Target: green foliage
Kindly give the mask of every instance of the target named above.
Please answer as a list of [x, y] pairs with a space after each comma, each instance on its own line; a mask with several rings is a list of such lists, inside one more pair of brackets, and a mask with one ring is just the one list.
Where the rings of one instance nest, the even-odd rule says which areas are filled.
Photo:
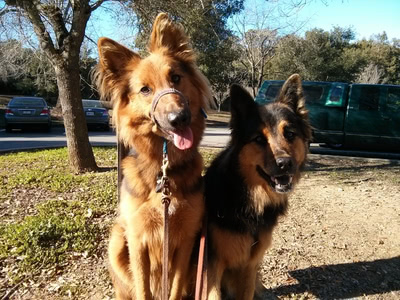
[[284, 79], [294, 73], [299, 73], [303, 80], [328, 81], [349, 81], [351, 80], [344, 71], [341, 57], [345, 48], [349, 46], [353, 35], [351, 29], [344, 29], [336, 28], [330, 32], [326, 32], [320, 29], [314, 29], [306, 33], [304, 38], [292, 35], [282, 39], [277, 46], [275, 57], [271, 60], [268, 68], [273, 78]]
[[[0, 86], [2, 93], [26, 95], [35, 95], [45, 97], [48, 102], [55, 105], [58, 94], [57, 82], [54, 68], [48, 59], [41, 50], [33, 50], [29, 48], [25, 48], [21, 43], [13, 40], [4, 42], [0, 42], [0, 61], [6, 61], [7, 63], [0, 67]], [[95, 96], [91, 86], [90, 71], [97, 62], [94, 58], [90, 57], [90, 51], [85, 48], [81, 53], [81, 57], [79, 66], [81, 77], [81, 90], [83, 98], [90, 98]], [[15, 53], [9, 58], [5, 55], [11, 51]]]
[[381, 35], [377, 35], [369, 40], [363, 40], [358, 42], [354, 47], [356, 52], [360, 58], [364, 63], [361, 69], [366, 67], [370, 63], [374, 64], [384, 71], [383, 80], [384, 78], [385, 83], [394, 84], [400, 84], [400, 47], [396, 46], [397, 45], [391, 43], [385, 38], [385, 34]]
[[13, 40], [8, 40], [0, 43], [0, 60], [2, 64], [0, 67], [0, 80], [5, 92], [13, 94], [34, 95], [43, 96], [47, 98], [54, 97], [57, 95], [57, 90], [54, 69], [44, 54], [40, 51], [24, 47], [21, 42]]
[[355, 34], [351, 28], [345, 28], [335, 27], [329, 32], [319, 29], [314, 29], [307, 32], [304, 38], [294, 35], [290, 35], [281, 39], [276, 48], [274, 57], [267, 65], [268, 72], [267, 79], [285, 79], [293, 73], [299, 73], [303, 80], [326, 81], [357, 82], [358, 76], [369, 64], [376, 65], [379, 69], [383, 70], [382, 82], [393, 84], [400, 84], [400, 48], [396, 45], [396, 41], [389, 42], [385, 34], [378, 35], [369, 40], [354, 41]]
[[140, 33], [136, 41], [136, 45], [143, 50], [147, 41], [154, 19], [160, 11], [166, 12], [175, 20], [182, 23], [186, 32], [190, 38], [193, 48], [198, 52], [198, 64], [209, 80], [216, 92], [221, 90], [225, 91], [231, 82], [232, 62], [238, 58], [238, 53], [235, 49], [234, 44], [233, 34], [227, 27], [227, 21], [229, 17], [239, 12], [243, 9], [243, 0], [225, 1], [227, 0], [211, 0], [199, 1], [195, 0], [183, 1], [174, 1], [154, 0], [149, 2], [148, 0], [133, 1], [132, 7], [138, 18], [139, 29]]

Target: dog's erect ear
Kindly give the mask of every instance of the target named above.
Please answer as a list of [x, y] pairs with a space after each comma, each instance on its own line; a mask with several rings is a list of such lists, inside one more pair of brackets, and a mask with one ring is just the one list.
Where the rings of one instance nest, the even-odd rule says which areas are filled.
[[110, 39], [106, 38], [101, 38], [98, 40], [99, 62], [92, 72], [92, 79], [96, 85], [101, 99], [106, 100], [111, 100], [114, 104], [120, 100], [121, 100], [121, 93], [127, 89], [122, 87], [126, 82], [126, 77], [129, 72], [126, 72], [126, 67], [134, 61], [140, 62], [140, 56], [125, 47]]
[[104, 71], [107, 71], [113, 73], [117, 73], [121, 71], [128, 63], [130, 61], [134, 58], [140, 59], [139, 55], [133, 52], [127, 48], [112, 40], [108, 38], [100, 38], [98, 41], [98, 47], [100, 62], [100, 64]]
[[195, 55], [189, 43], [189, 40], [184, 32], [183, 27], [179, 24], [172, 22], [165, 13], [160, 13], [156, 18], [154, 22], [152, 31], [149, 42], [149, 51], [152, 52], [158, 52], [156, 51], [166, 52], [172, 55], [177, 56], [182, 60], [186, 62], [193, 62], [195, 59]]
[[311, 128], [309, 122], [308, 111], [305, 105], [305, 99], [303, 96], [303, 92], [301, 80], [299, 74], [293, 74], [287, 79], [282, 88], [279, 96], [276, 101], [287, 105], [291, 107], [295, 113], [299, 116], [303, 124], [302, 129], [303, 127], [303, 133], [306, 139], [310, 141], [312, 134]]
[[233, 84], [230, 89], [231, 111], [231, 116], [230, 125], [232, 129], [239, 129], [244, 127], [246, 123], [258, 117], [258, 112], [257, 105], [254, 101], [253, 97], [243, 88], [239, 85]]
[[282, 88], [279, 96], [276, 101], [283, 103], [291, 107], [293, 111], [300, 115], [307, 112], [305, 105], [305, 101], [303, 95], [303, 91], [300, 76], [297, 74], [293, 74], [287, 79]]

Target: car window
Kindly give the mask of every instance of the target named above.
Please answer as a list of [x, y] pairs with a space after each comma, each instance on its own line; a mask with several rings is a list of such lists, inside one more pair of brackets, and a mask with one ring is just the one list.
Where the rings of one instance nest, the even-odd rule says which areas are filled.
[[347, 90], [347, 86], [346, 84], [338, 83], [332, 83], [328, 91], [327, 99], [325, 104], [326, 106], [337, 107], [342, 107], [344, 106], [346, 101], [345, 94]]
[[359, 105], [359, 109], [361, 110], [374, 111], [378, 111], [379, 109], [379, 104], [380, 88], [376, 86], [361, 86], [360, 88]]
[[15, 98], [10, 101], [10, 105], [23, 106], [41, 106], [45, 105], [45, 103], [43, 99], [39, 99], [21, 98]]
[[90, 100], [85, 100], [81, 101], [83, 102], [83, 107], [90, 108], [103, 108], [103, 107], [100, 101]]
[[267, 89], [265, 93], [265, 98], [269, 101], [274, 101], [277, 97], [281, 89], [282, 85], [270, 85]]
[[341, 101], [341, 97], [343, 92], [343, 88], [341, 86], [337, 86], [333, 88], [329, 99], [332, 102], [339, 102]]
[[400, 111], [400, 88], [393, 87], [389, 87], [388, 89], [387, 102], [387, 109], [388, 109], [392, 111]]
[[316, 102], [320, 100], [323, 94], [324, 90], [325, 89], [321, 86], [311, 86], [303, 85], [303, 93], [305, 98], [307, 102]]

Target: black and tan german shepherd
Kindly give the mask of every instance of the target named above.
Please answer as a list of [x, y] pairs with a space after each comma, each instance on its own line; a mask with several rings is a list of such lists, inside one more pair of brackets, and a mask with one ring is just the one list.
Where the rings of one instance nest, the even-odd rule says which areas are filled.
[[257, 271], [265, 251], [271, 243], [272, 232], [277, 223], [279, 217], [285, 214], [288, 204], [288, 195], [300, 178], [300, 172], [305, 163], [311, 134], [311, 129], [303, 95], [300, 77], [295, 73], [285, 83], [276, 101], [260, 107], [245, 90], [237, 85], [232, 86], [230, 93], [231, 101], [231, 140], [229, 144], [212, 163], [205, 174], [205, 195], [208, 218], [209, 242], [208, 299], [254, 299]]

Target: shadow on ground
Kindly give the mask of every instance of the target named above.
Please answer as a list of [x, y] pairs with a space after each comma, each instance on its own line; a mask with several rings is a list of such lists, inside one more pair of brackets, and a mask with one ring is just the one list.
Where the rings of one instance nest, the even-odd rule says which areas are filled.
[[[305, 171], [311, 171], [330, 172], [335, 171], [352, 172], [374, 170], [382, 170], [396, 168], [400, 167], [400, 160], [384, 160], [386, 161], [378, 160], [369, 163], [361, 164], [352, 164], [349, 158], [341, 157], [334, 157], [330, 156], [329, 159], [334, 160], [335, 159], [339, 161], [335, 164], [329, 163], [325, 163], [323, 159], [325, 156], [319, 156], [315, 159], [309, 159], [305, 167]], [[359, 158], [351, 158], [353, 161]], [[342, 162], [346, 159], [346, 163]]]
[[313, 267], [289, 272], [290, 276], [298, 282], [295, 284], [279, 286], [273, 289], [266, 290], [260, 295], [262, 299], [275, 299], [293, 294], [298, 294], [307, 292], [312, 294], [319, 299], [342, 299], [377, 294], [381, 294], [396, 291], [400, 291], [400, 256], [392, 258], [372, 261], [370, 262], [361, 262]]

